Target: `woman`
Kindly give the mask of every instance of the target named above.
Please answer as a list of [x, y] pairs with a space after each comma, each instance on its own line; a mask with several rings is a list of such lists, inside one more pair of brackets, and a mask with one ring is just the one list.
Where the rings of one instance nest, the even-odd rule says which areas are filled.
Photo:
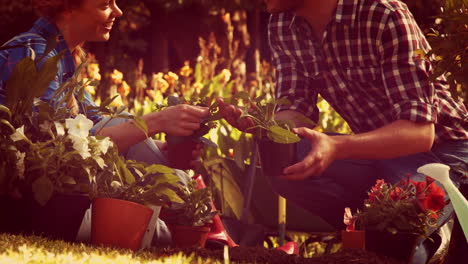
[[[53, 93], [62, 83], [72, 76], [83, 55], [82, 45], [87, 41], [108, 41], [115, 19], [123, 15], [115, 0], [33, 0], [33, 6], [41, 16], [29, 31], [19, 35], [9, 42], [8, 45], [25, 44], [36, 52], [36, 58], [40, 57], [45, 52], [46, 40], [57, 35], [58, 43], [55, 49], [46, 56], [46, 58], [54, 56], [64, 50], [65, 52], [59, 64], [59, 69], [56, 79], [50, 83], [49, 88], [41, 99], [50, 100]], [[159, 112], [142, 116], [148, 126], [149, 136], [162, 132], [173, 135], [184, 136], [190, 135], [195, 130], [200, 127], [200, 121], [209, 114], [207, 108], [187, 105], [172, 106]], [[124, 122], [120, 121], [111, 121], [112, 126], [107, 126], [99, 131], [99, 135], [110, 137], [117, 145], [121, 153], [127, 153], [129, 148], [144, 140], [147, 136], [130, 122]], [[0, 103], [5, 104], [5, 85], [16, 64], [25, 57], [32, 55], [28, 47], [0, 51]], [[91, 98], [86, 92], [84, 105], [93, 105]], [[93, 116], [92, 120], [97, 124], [102, 118], [98, 116]], [[199, 156], [199, 150], [194, 154]]]
[[[19, 35], [8, 42], [8, 46], [23, 45], [23, 47], [0, 51], [0, 104], [5, 104], [5, 86], [16, 64], [27, 56], [31, 56], [33, 50], [37, 59], [41, 57], [45, 51], [47, 40], [56, 36], [58, 41], [56, 47], [45, 58], [42, 62], [48, 58], [56, 55], [63, 51], [64, 54], [59, 63], [59, 69], [55, 80], [51, 82], [47, 91], [41, 98], [49, 102], [52, 95], [57, 88], [71, 77], [84, 54], [82, 48], [83, 44], [87, 41], [108, 41], [114, 21], [123, 14], [114, 0], [33, 0], [34, 7], [41, 17], [37, 20], [32, 28], [27, 32]], [[110, 137], [118, 147], [120, 151], [126, 158], [146, 162], [152, 164], [165, 164], [166, 160], [153, 140], [146, 138], [145, 134], [131, 123], [123, 119], [112, 120], [108, 122], [98, 115], [91, 118], [95, 124], [94, 130], [100, 135]], [[208, 108], [186, 105], [171, 106], [159, 112], [147, 114], [143, 118], [147, 124], [149, 137], [162, 132], [172, 135], [181, 136], [187, 136], [200, 127], [201, 120], [208, 115]], [[90, 95], [86, 93], [83, 104], [87, 106], [94, 105]], [[176, 171], [180, 178], [185, 181], [188, 177], [183, 171]], [[195, 160], [201, 152], [199, 147], [193, 154]], [[79, 110], [84, 113], [84, 108]], [[106, 126], [102, 128], [105, 122]]]
[[[45, 52], [45, 47], [48, 39], [57, 35], [58, 43], [55, 49], [45, 57], [53, 57], [65, 49], [64, 55], [60, 61], [58, 74], [56, 79], [50, 83], [49, 88], [42, 98], [49, 101], [54, 91], [73, 74], [83, 55], [82, 45], [87, 41], [107, 41], [115, 19], [123, 15], [115, 0], [33, 0], [34, 7], [41, 16], [35, 23], [31, 30], [16, 37], [8, 43], [9, 46], [24, 44], [34, 50], [37, 59]], [[143, 116], [148, 126], [149, 136], [162, 132], [173, 135], [184, 136], [189, 135], [200, 126], [200, 121], [209, 114], [207, 108], [187, 105], [177, 105], [161, 111]], [[117, 125], [109, 126], [99, 130], [99, 135], [108, 136], [116, 143], [121, 153], [126, 153], [130, 147], [144, 140], [147, 136], [130, 122], [121, 122]], [[31, 55], [30, 49], [26, 47], [0, 51], [0, 70], [2, 70], [0, 78], [0, 103], [5, 104], [5, 85], [16, 64], [25, 57]], [[87, 93], [84, 105], [93, 105], [91, 98]], [[96, 125], [102, 118], [98, 116], [91, 117]]]

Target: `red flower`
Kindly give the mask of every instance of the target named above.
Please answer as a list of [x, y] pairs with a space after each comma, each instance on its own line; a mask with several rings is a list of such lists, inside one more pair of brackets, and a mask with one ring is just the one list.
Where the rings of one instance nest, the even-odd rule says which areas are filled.
[[390, 197], [393, 201], [397, 201], [403, 199], [404, 197], [402, 196], [403, 192], [401, 188], [399, 187], [395, 187], [394, 189], [390, 191]]
[[445, 198], [444, 200], [445, 193], [443, 189], [433, 182], [428, 186], [428, 193], [426, 201], [427, 201], [427, 206], [429, 210], [436, 211], [436, 212], [444, 208], [445, 204]]

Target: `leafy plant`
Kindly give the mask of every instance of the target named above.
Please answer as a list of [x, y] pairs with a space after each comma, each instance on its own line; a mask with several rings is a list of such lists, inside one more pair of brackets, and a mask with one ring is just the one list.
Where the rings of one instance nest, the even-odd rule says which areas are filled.
[[[57, 72], [57, 64], [62, 54], [47, 59], [37, 71], [40, 60], [34, 60], [34, 51], [33, 56], [24, 58], [16, 66], [6, 86], [6, 106], [0, 106], [0, 126], [2, 140], [0, 144], [0, 192], [20, 196], [25, 192], [32, 192], [39, 204], [45, 205], [54, 193], [87, 193], [96, 191], [99, 187], [89, 188], [93, 184], [97, 184], [97, 178], [114, 176], [125, 180], [127, 189], [120, 194], [128, 199], [150, 201], [155, 204], [163, 204], [170, 200], [181, 201], [166, 187], [179, 178], [160, 167], [147, 167], [141, 163], [126, 161], [118, 155], [117, 148], [108, 137], [91, 136], [90, 131], [94, 123], [82, 114], [77, 114], [80, 108], [77, 104], [84, 99], [84, 87], [94, 81], [80, 79], [80, 71], [84, 66], [78, 67], [77, 72], [53, 94], [49, 103], [37, 98], [44, 94]], [[118, 117], [133, 119], [135, 125], [146, 132], [146, 124], [140, 119], [124, 113], [125, 107], [114, 108], [109, 106], [113, 99], [108, 99], [101, 106], [81, 107], [88, 115], [105, 114], [111, 118]], [[132, 168], [141, 175], [140, 181], [136, 181], [127, 166]], [[55, 43], [48, 42], [45, 55], [52, 49]], [[142, 193], [142, 197], [135, 197]]]
[[154, 164], [149, 165], [131, 160], [126, 160], [118, 154], [117, 150], [113, 149], [109, 154], [116, 163], [110, 164], [114, 167], [109, 167], [92, 178], [92, 183], [91, 197], [105, 197], [130, 201], [146, 205], [165, 206], [171, 203], [182, 203], [183, 201], [176, 192], [180, 189], [180, 181], [179, 177], [175, 175], [174, 170], [163, 165]]
[[464, 100], [465, 104], [468, 102], [468, 94], [467, 90], [468, 84], [468, 68], [467, 64], [468, 58], [468, 6], [466, 0], [446, 0], [445, 5], [441, 8], [442, 12], [437, 16], [436, 21], [431, 33], [428, 34], [428, 40], [431, 44], [432, 48], [426, 55], [431, 61], [434, 66], [434, 71], [431, 76], [431, 80], [435, 80], [442, 75], [445, 75], [450, 86], [451, 93], [458, 101], [458, 97]]
[[[311, 120], [304, 116], [299, 117], [298, 120], [276, 120], [275, 115], [277, 106], [282, 105], [291, 105], [290, 101], [284, 98], [277, 99], [271, 98], [267, 100], [264, 96], [260, 96], [253, 100], [246, 92], [240, 92], [233, 96], [233, 100], [235, 104], [238, 104], [242, 107], [234, 109], [232, 115], [232, 120], [234, 120], [244, 127], [246, 132], [252, 133], [256, 138], [268, 138], [273, 141], [279, 143], [296, 143], [301, 139], [290, 130], [295, 127], [294, 121], [299, 121], [314, 124]], [[225, 107], [230, 107], [228, 106], [220, 106], [220, 111], [226, 111]], [[239, 99], [242, 100], [242, 104], [239, 104]]]
[[394, 185], [386, 183], [382, 180], [378, 180], [369, 193], [369, 198], [365, 200], [363, 210], [357, 214], [357, 223], [365, 229], [383, 231], [389, 232], [393, 234], [400, 232], [412, 233], [422, 235], [426, 235], [428, 228], [436, 225], [438, 216], [445, 205], [444, 196], [444, 190], [435, 184], [433, 179], [426, 177], [426, 180], [421, 182], [414, 182], [409, 179], [403, 180]]
[[185, 203], [178, 205], [176, 209], [171, 209], [169, 214], [165, 220], [169, 223], [188, 226], [202, 226], [208, 223], [211, 223], [212, 219], [217, 213], [216, 211], [212, 211], [212, 202], [211, 193], [208, 188], [196, 189], [197, 183], [195, 180], [191, 180], [187, 185], [180, 189], [179, 195]]

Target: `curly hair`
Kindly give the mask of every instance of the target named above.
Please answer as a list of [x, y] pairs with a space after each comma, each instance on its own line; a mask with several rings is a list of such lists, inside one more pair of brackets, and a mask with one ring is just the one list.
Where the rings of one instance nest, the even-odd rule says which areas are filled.
[[83, 0], [32, 0], [33, 8], [37, 11], [40, 16], [43, 16], [53, 20], [56, 20], [61, 13], [65, 11], [70, 9], [77, 8], [82, 4]]

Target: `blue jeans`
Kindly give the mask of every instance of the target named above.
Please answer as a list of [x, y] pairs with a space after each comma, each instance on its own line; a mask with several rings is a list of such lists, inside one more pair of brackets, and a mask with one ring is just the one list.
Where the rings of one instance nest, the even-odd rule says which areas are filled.
[[[338, 160], [334, 162], [319, 176], [310, 178], [300, 181], [292, 181], [269, 177], [273, 189], [288, 200], [321, 217], [327, 222], [339, 230], [344, 229], [343, 216], [345, 207], [360, 208], [367, 197], [367, 193], [379, 178], [391, 183], [395, 183], [402, 179], [409, 173], [413, 180], [420, 181], [425, 179], [424, 175], [417, 173], [417, 168], [427, 163], [442, 163], [451, 166], [450, 177], [457, 186], [461, 176], [467, 171], [468, 157], [468, 140], [462, 141], [452, 141], [435, 144], [430, 152], [416, 154], [388, 160]], [[298, 159], [302, 160], [311, 149], [310, 141], [303, 139], [298, 145]], [[443, 216], [438, 220], [441, 225], [453, 214], [453, 206], [449, 205], [444, 208]], [[414, 263], [426, 263], [418, 261]]]

